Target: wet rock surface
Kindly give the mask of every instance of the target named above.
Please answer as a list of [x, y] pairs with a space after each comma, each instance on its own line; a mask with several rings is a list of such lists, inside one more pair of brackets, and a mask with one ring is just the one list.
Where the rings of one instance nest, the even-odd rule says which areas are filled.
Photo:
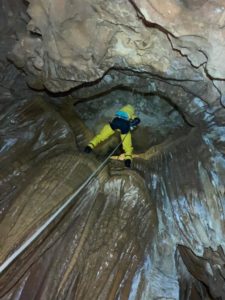
[[[188, 134], [175, 135], [160, 144], [150, 148], [143, 158], [134, 159], [133, 170], [125, 170], [121, 162], [112, 161], [106, 168], [75, 200], [68, 210], [50, 226], [41, 238], [37, 241], [1, 275], [0, 285], [1, 299], [25, 299], [99, 299], [115, 299], [119, 296], [123, 299], [156, 299], [160, 297], [177, 299], [183, 295], [193, 295], [198, 290], [200, 294], [199, 299], [203, 299], [203, 295], [216, 295], [223, 297], [223, 276], [217, 275], [224, 261], [223, 249], [224, 221], [224, 159], [221, 155], [221, 145], [217, 143], [219, 139], [210, 132], [203, 133], [194, 127]], [[96, 168], [100, 162], [94, 162], [92, 157], [77, 153], [72, 125], [62, 119], [59, 108], [55, 115], [51, 109], [51, 119], [56, 118], [59, 129], [67, 124], [64, 138], [45, 135], [49, 150], [38, 147], [39, 158], [30, 160], [28, 172], [30, 178], [24, 182], [23, 188], [16, 194], [12, 195], [1, 221], [1, 264], [24, 241], [65, 201]], [[175, 254], [180, 251], [182, 271], [186, 265], [185, 272], [189, 274], [189, 283], [184, 292], [184, 282], [178, 277], [180, 268], [177, 264]], [[213, 267], [203, 267], [199, 270], [192, 266], [195, 256], [207, 261]], [[51, 106], [40, 100], [31, 102], [28, 107], [34, 107], [34, 112], [38, 115], [38, 107]], [[45, 121], [43, 128], [31, 126], [32, 130], [45, 132], [50, 125]], [[217, 278], [217, 295], [211, 286], [211, 281]], [[17, 136], [23, 127], [17, 125]], [[177, 248], [178, 243], [188, 249], [181, 251], [182, 247]], [[209, 247], [213, 248], [208, 256], [205, 256]], [[214, 259], [219, 261], [218, 267], [214, 267]], [[48, 119], [42, 110], [42, 118]], [[64, 107], [64, 116], [69, 114]], [[24, 177], [20, 174], [17, 183]], [[220, 255], [217, 259], [216, 251], [220, 251]], [[28, 112], [24, 117], [30, 119]], [[59, 148], [57, 153], [55, 143]], [[17, 118], [22, 122], [24, 118]], [[222, 250], [217, 250], [220, 245]]]
[[[134, 144], [139, 156], [134, 159], [130, 170], [119, 160], [111, 160], [104, 167], [57, 217], [37, 239], [0, 274], [0, 299], [6, 300], [59, 299], [182, 299], [186, 300], [225, 299], [225, 277], [224, 273], [225, 255], [224, 233], [225, 229], [225, 175], [223, 57], [223, 19], [224, 1], [172, 1], [162, 2], [149, 0], [133, 1], [83, 1], [53, 1], [31, 0], [26, 6], [22, 2], [1, 0], [0, 5], [1, 56], [0, 61], [0, 190], [0, 267], [26, 241], [36, 232], [63, 203], [76, 192], [84, 181], [99, 167], [106, 155], [119, 141], [115, 138], [89, 156], [80, 152], [100, 127], [114, 112], [117, 107], [130, 100], [143, 120], [140, 130], [133, 133]], [[8, 61], [14, 62], [18, 69]]]
[[55, 155], [59, 152], [70, 148], [75, 150], [74, 135], [67, 123], [60, 116], [57, 112], [52, 113], [53, 108], [42, 99], [37, 97], [37, 99], [16, 101], [12, 102], [9, 109], [1, 114], [1, 127], [0, 125], [1, 138], [0, 161], [2, 170], [0, 179], [1, 193], [2, 200], [0, 204], [1, 210], [1, 217], [4, 213], [4, 210], [9, 206], [11, 197], [17, 194], [28, 180], [29, 181], [33, 171], [31, 167], [44, 156], [48, 156]]
[[[223, 250], [220, 246], [215, 252], [210, 248], [206, 248], [204, 252], [203, 257], [197, 257], [191, 250], [186, 248], [183, 246], [179, 246], [179, 251], [182, 258], [189, 272], [196, 278], [201, 282], [202, 293], [207, 297], [215, 299], [222, 299], [225, 297], [224, 276], [224, 269], [223, 264], [225, 259]], [[204, 286], [208, 286], [207, 290]]]

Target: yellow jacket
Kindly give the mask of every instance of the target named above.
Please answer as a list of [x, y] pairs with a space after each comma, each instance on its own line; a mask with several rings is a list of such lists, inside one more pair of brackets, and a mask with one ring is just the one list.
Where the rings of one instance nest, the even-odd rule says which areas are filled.
[[[115, 131], [111, 128], [112, 127], [108, 124], [104, 126], [98, 135], [97, 135], [89, 142], [88, 146], [92, 148], [92, 149], [115, 133]], [[131, 135], [130, 130], [128, 133], [124, 134], [120, 134], [123, 147], [125, 154], [125, 159], [132, 159], [133, 148], [132, 145]], [[132, 120], [136, 118], [136, 116], [134, 112], [134, 108], [130, 105], [126, 105], [119, 110], [120, 113], [121, 111], [126, 113], [125, 116], [125, 118], [127, 113], [128, 119], [128, 120]]]

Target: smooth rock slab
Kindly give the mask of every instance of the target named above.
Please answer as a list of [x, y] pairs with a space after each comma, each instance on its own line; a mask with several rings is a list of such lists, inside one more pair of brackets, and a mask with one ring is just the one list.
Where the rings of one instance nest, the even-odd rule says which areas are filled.
[[[20, 290], [20, 300], [29, 295], [29, 299], [39, 298], [44, 299], [114, 299], [118, 294], [123, 299], [127, 298], [130, 292], [136, 271], [144, 262], [144, 255], [146, 250], [150, 245], [151, 236], [156, 229], [156, 217], [153, 206], [147, 192], [143, 179], [132, 171], [121, 171], [119, 176], [115, 175], [109, 181], [107, 180], [96, 195], [96, 185], [90, 187], [85, 193], [78, 205], [73, 207], [53, 231], [45, 243], [52, 246], [37, 260], [37, 251], [43, 253], [43, 244], [33, 251], [37, 261], [19, 281], [2, 299], [17, 299]], [[61, 193], [69, 191], [74, 173], [71, 172], [70, 180], [62, 184]], [[3, 281], [4, 276], [1, 281], [1, 292], [2, 296], [12, 284]], [[50, 203], [57, 201], [61, 195], [57, 197], [50, 192]], [[23, 230], [23, 226], [19, 226], [21, 217], [16, 225]], [[35, 281], [33, 292], [29, 292]], [[57, 237], [55, 244], [51, 242]], [[34, 193], [38, 196], [38, 190]], [[38, 224], [38, 220], [32, 222]], [[43, 175], [43, 182], [46, 177]], [[10, 247], [5, 246], [5, 250]], [[28, 261], [24, 261], [25, 266]], [[55, 192], [58, 194], [59, 189]]]

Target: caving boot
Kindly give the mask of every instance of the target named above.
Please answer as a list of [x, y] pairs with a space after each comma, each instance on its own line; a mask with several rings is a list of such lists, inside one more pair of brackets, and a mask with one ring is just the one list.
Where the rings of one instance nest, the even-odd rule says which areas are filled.
[[91, 153], [92, 152], [92, 148], [90, 146], [86, 146], [84, 150], [85, 153]]
[[125, 166], [128, 168], [131, 168], [131, 160], [129, 159], [125, 159], [124, 164], [125, 162]]

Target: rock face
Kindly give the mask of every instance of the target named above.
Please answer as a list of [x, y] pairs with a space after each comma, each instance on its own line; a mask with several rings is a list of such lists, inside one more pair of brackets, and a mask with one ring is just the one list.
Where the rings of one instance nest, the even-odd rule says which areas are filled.
[[[27, 74], [27, 81], [30, 86], [36, 89], [46, 88], [53, 92], [67, 91], [86, 82], [93, 82], [95, 88], [101, 77], [107, 82], [106, 88], [109, 88], [109, 80], [114, 86], [124, 80], [127, 85], [132, 84], [122, 73], [117, 84], [108, 74], [110, 69], [127, 69], [135, 71], [138, 78], [147, 77], [148, 82], [142, 84], [150, 92], [160, 93], [162, 89], [159, 85], [163, 85], [163, 95], [168, 93], [177, 106], [181, 105], [178, 98], [185, 97], [185, 104], [181, 108], [183, 112], [190, 96], [190, 101], [197, 97], [212, 109], [217, 110], [223, 100], [223, 88], [217, 79], [223, 79], [222, 75], [216, 74], [223, 69], [217, 67], [215, 72], [209, 72], [208, 69], [215, 69], [212, 63], [222, 65], [223, 56], [219, 54], [219, 59], [209, 59], [210, 54], [206, 55], [207, 51], [217, 58], [218, 47], [222, 47], [219, 41], [223, 42], [223, 38], [218, 39], [217, 36], [221, 36], [223, 29], [218, 27], [213, 15], [219, 16], [224, 8], [222, 4], [209, 1], [193, 9], [194, 3], [189, 4], [170, 0], [167, 5], [160, 6], [157, 13], [157, 1], [142, 1], [137, 3], [128, 1], [108, 1], [106, 8], [104, 1], [55, 1], [51, 2], [35, 0], [29, 2], [28, 11], [31, 19], [27, 27], [29, 33], [23, 36], [9, 55], [10, 59]], [[192, 17], [199, 26], [190, 26], [190, 17]], [[152, 20], [147, 18], [148, 14], [155, 16]], [[171, 94], [171, 83], [174, 90], [175, 96]], [[207, 31], [207, 36], [212, 37], [212, 41], [205, 36]], [[217, 44], [213, 41], [214, 37], [218, 40]], [[210, 26], [206, 23], [213, 19]], [[163, 26], [168, 21], [169, 27]], [[162, 24], [156, 20], [163, 20]], [[171, 31], [176, 27], [176, 32]], [[181, 88], [181, 93], [177, 92]], [[189, 96], [183, 94], [187, 92]]]
[[[157, 1], [139, 1], [135, 4], [131, 1], [108, 1], [106, 8], [104, 1], [59, 1], [47, 2], [49, 1], [32, 0], [29, 5], [28, 12], [31, 18], [27, 28], [32, 35], [23, 37], [13, 51], [12, 56], [15, 63], [25, 69], [29, 76], [34, 76], [51, 91], [60, 91], [67, 90], [82, 83], [96, 80], [113, 67], [135, 69], [181, 80], [192, 78], [193, 81], [203, 81], [207, 75], [192, 68], [186, 57], [189, 53], [184, 53], [183, 57], [179, 51], [171, 51], [171, 43], [178, 44], [177, 49], [183, 48], [190, 52], [190, 57], [192, 52], [196, 53], [196, 57], [192, 53], [193, 59], [192, 64], [198, 68], [206, 62], [209, 55], [204, 54], [204, 47], [211, 51], [221, 45], [217, 42], [215, 46], [214, 41], [205, 42], [209, 36], [218, 40], [218, 36], [221, 35], [221, 44], [223, 40], [222, 35], [223, 29], [218, 28], [218, 17], [222, 17], [224, 8], [222, 3], [213, 3], [209, 1], [201, 7], [194, 10], [186, 5], [175, 1], [168, 1], [167, 5], [157, 4]], [[162, 30], [150, 26], [146, 26], [145, 21], [157, 24], [162, 27]], [[221, 64], [224, 56], [218, 56], [221, 60], [209, 59], [215, 63]], [[211, 77], [217, 79], [224, 77], [210, 72]], [[192, 25], [191, 18], [195, 20], [196, 26]], [[211, 67], [219, 72], [220, 68]], [[170, 24], [169, 29], [164, 24]], [[148, 18], [151, 14], [152, 19]]]
[[[22, 2], [1, 0], [0, 5], [1, 55], [0, 62], [0, 121], [1, 142], [0, 157], [1, 175], [0, 224], [1, 228], [0, 243], [0, 300], [97, 299], [185, 299], [225, 299], [225, 253], [225, 201], [224, 88], [224, 1], [187, 0], [183, 1], [160, 1], [148, 0], [132, 1], [72, 0], [68, 1], [30, 0], [25, 14], [25, 6]], [[104, 166], [74, 198], [81, 185], [100, 166], [109, 150], [119, 142], [115, 139], [96, 149], [95, 155], [86, 155], [80, 152], [96, 131], [94, 127], [106, 121], [117, 107], [127, 101], [134, 105], [142, 119], [142, 127], [133, 134], [134, 144], [139, 153], [133, 161], [132, 169], [128, 170], [121, 161], [112, 161]], [[38, 238], [7, 266], [3, 268], [5, 262], [69, 199], [73, 200], [57, 217]], [[9, 61], [17, 65], [17, 70]]]
[[225, 31], [224, 27], [225, 15], [225, 5], [224, 1], [191, 1], [193, 0], [181, 1], [169, 0], [166, 4], [155, 0], [146, 0], [136, 1], [132, 1], [145, 21], [156, 24], [168, 31], [173, 47], [181, 52], [182, 55], [187, 56], [188, 59], [195, 68], [205, 63], [207, 72], [212, 78], [219, 79], [224, 79], [225, 75], [225, 69], [221, 67], [224, 60], [224, 41]]

